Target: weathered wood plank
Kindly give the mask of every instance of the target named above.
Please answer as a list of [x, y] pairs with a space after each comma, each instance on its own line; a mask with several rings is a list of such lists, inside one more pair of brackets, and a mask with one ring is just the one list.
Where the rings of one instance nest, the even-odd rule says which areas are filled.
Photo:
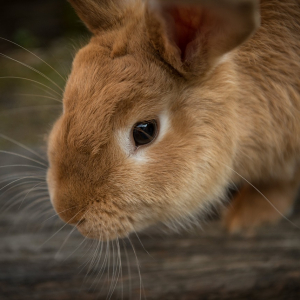
[[[278, 226], [263, 228], [255, 237], [228, 236], [222, 229], [218, 221], [208, 222], [202, 230], [179, 234], [163, 234], [158, 230], [152, 229], [140, 234], [140, 240], [134, 235], [130, 236], [139, 261], [143, 284], [142, 298], [151, 299], [180, 299], [184, 300], [205, 299], [300, 299], [300, 229], [283, 220]], [[128, 240], [121, 242], [122, 275], [116, 284], [112, 277], [116, 277], [119, 271], [111, 267], [117, 260], [117, 244], [110, 245], [110, 255], [105, 256], [107, 247], [105, 243], [101, 257], [96, 251], [98, 243], [90, 241], [82, 243], [83, 239], [75, 230], [65, 241], [73, 227], [66, 226], [47, 242], [43, 244], [64, 224], [54, 217], [45, 222], [46, 218], [38, 208], [32, 211], [16, 207], [6, 212], [2, 211], [0, 222], [0, 299], [62, 299], [106, 299], [111, 285], [116, 287], [111, 299], [140, 299], [140, 283], [135, 255]], [[99, 267], [94, 267], [87, 276], [89, 265], [83, 269], [83, 264], [96, 253], [93, 264], [97, 263]], [[300, 228], [300, 212], [299, 207], [290, 218]], [[1, 197], [0, 204], [7, 202], [12, 195], [8, 194]], [[103, 263], [106, 267], [102, 268], [103, 274], [100, 279], [99, 272]], [[27, 204], [34, 200], [26, 199]], [[110, 269], [106, 266], [109, 259]], [[130, 276], [128, 271], [130, 265]]]

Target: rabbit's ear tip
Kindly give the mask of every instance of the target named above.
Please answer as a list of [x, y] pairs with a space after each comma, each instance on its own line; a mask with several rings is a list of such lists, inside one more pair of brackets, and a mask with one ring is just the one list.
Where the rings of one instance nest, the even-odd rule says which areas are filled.
[[125, 8], [130, 4], [140, 1], [140, 0], [84, 0], [68, 0], [75, 10], [77, 14], [85, 24], [91, 32], [96, 33], [100, 31], [107, 30], [113, 26], [117, 26], [122, 24], [122, 15]]
[[[174, 51], [174, 61], [178, 61], [183, 65], [207, 64], [208, 61], [215, 61], [241, 44], [256, 30], [259, 25], [259, 6], [258, 0], [243, 0], [239, 1], [229, 0], [217, 0], [213, 1], [205, 0], [176, 0], [172, 1], [166, 0], [154, 0], [149, 8], [152, 13], [149, 18], [153, 18], [156, 14], [160, 20], [161, 28], [151, 37], [154, 28], [149, 29], [151, 41], [157, 44], [157, 36], [163, 34], [160, 44], [162, 49], [161, 53], [165, 53], [172, 49], [178, 49]], [[203, 61], [198, 61], [201, 55]]]

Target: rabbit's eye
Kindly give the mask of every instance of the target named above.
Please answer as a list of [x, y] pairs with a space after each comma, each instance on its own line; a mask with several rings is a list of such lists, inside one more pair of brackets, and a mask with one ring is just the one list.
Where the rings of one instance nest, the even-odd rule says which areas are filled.
[[156, 138], [158, 129], [157, 131], [158, 126], [157, 125], [157, 121], [153, 120], [149, 120], [151, 121], [146, 121], [135, 124], [133, 128], [133, 137], [135, 144], [137, 147], [151, 143], [155, 138]]

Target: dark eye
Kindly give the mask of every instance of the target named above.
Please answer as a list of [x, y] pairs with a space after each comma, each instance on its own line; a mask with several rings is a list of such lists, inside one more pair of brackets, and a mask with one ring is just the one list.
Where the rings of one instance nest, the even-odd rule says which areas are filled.
[[133, 137], [136, 147], [144, 145], [151, 143], [156, 137], [157, 135], [157, 123], [154, 119], [149, 121], [142, 122], [135, 124], [135, 125], [133, 129]]

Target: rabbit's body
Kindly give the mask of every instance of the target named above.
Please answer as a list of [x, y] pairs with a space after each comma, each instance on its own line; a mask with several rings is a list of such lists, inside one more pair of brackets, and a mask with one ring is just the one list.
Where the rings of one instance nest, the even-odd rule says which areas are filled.
[[[49, 187], [54, 206], [64, 220], [76, 224], [82, 233], [89, 236], [104, 239], [125, 235], [134, 230], [139, 230], [154, 223], [189, 217], [223, 197], [230, 184], [243, 184], [244, 188], [236, 198], [226, 217], [227, 226], [232, 230], [254, 226], [279, 219], [281, 215], [267, 201], [264, 196], [284, 215], [289, 212], [298, 188], [297, 172], [300, 149], [300, 2], [291, 0], [283, 2], [275, 0], [261, 1], [261, 28], [246, 42], [258, 25], [256, 1], [246, 1], [246, 7], [235, 6], [234, 1], [220, 0], [212, 7], [204, 1], [196, 1], [200, 6], [179, 6], [175, 5], [147, 8], [147, 4], [134, 0], [121, 3], [89, 1], [70, 1], [94, 35], [89, 44], [77, 54], [64, 97], [64, 113], [53, 128], [49, 141], [50, 168], [48, 174]], [[137, 123], [154, 119], [158, 122], [159, 130], [151, 144], [137, 147], [132, 131]], [[252, 184], [261, 192], [256, 191]]]
[[237, 154], [233, 169], [238, 173], [232, 181], [244, 183], [241, 175], [257, 188], [259, 192], [249, 185], [245, 186], [240, 195], [234, 200], [233, 205], [227, 216], [227, 226], [232, 230], [257, 226], [264, 222], [276, 221], [281, 218], [278, 210], [283, 214], [289, 213], [296, 196], [300, 181], [299, 172], [300, 120], [300, 35], [300, 1], [272, 1], [266, 0], [261, 2], [261, 26], [255, 35], [237, 50], [234, 59], [238, 76], [237, 81], [240, 88], [239, 114], [241, 118], [238, 124], [240, 135]]
[[239, 89], [239, 115], [241, 119], [238, 124], [241, 135], [238, 145], [240, 147], [234, 169], [247, 178], [262, 180], [271, 177], [282, 179], [292, 178], [299, 158], [300, 142], [300, 41], [300, 1], [268, 1], [261, 2], [262, 23], [260, 28], [255, 35], [237, 50], [232, 60], [234, 62], [237, 75], [236, 82]]

